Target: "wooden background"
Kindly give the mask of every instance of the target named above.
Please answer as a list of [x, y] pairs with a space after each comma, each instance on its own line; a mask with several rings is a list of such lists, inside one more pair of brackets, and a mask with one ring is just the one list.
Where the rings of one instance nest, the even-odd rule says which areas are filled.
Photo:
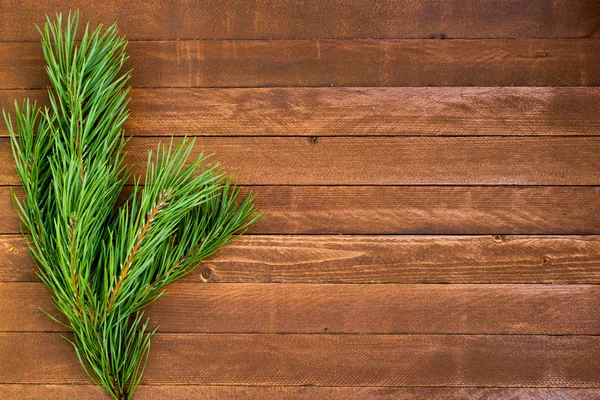
[[[147, 150], [169, 135], [197, 135], [199, 147], [214, 154], [242, 185], [258, 193], [258, 206], [269, 215], [245, 237], [199, 267], [195, 274], [169, 288], [169, 294], [150, 308], [152, 323], [161, 325], [137, 399], [507, 399], [600, 399], [600, 87], [600, 2], [596, 0], [370, 0], [60, 1], [0, 0], [0, 107], [9, 108], [13, 100], [31, 96], [44, 102], [45, 74], [34, 23], [42, 23], [44, 14], [80, 8], [84, 22], [117, 22], [130, 41], [132, 78], [129, 160], [140, 173]], [[68, 343], [60, 338], [62, 328], [44, 316], [38, 307], [50, 308], [47, 291], [37, 280], [8, 197], [9, 188], [19, 189], [4, 125], [0, 130], [0, 399], [105, 399], [101, 391], [91, 387]]]

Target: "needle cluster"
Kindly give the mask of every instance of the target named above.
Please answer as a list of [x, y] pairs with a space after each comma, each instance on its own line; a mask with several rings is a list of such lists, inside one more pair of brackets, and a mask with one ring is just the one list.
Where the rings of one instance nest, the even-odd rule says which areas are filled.
[[[208, 164], [204, 156], [192, 157], [193, 141], [186, 140], [159, 147], [154, 154], [149, 154], [145, 177], [132, 178], [124, 162], [124, 145], [123, 124], [129, 115], [127, 109], [130, 72], [120, 72], [126, 60], [126, 40], [120, 36], [115, 25], [91, 30], [88, 25], [77, 42], [78, 14], [74, 13], [64, 20], [59, 13], [54, 20], [49, 19], [39, 31], [51, 86], [48, 92], [50, 105], [43, 108], [28, 100], [15, 104], [15, 117], [5, 114], [17, 172], [23, 186], [24, 198], [12, 197], [26, 231], [26, 237], [41, 280], [51, 291], [54, 306], [63, 316], [49, 316], [74, 332], [68, 338], [88, 375], [116, 399], [129, 399], [141, 379], [155, 329], [148, 331], [143, 309], [162, 295], [165, 286], [192, 271], [201, 261], [238, 236], [261, 216], [254, 211], [252, 195], [236, 203], [239, 191], [217, 165]], [[124, 201], [120, 201], [124, 193], [129, 193]]]

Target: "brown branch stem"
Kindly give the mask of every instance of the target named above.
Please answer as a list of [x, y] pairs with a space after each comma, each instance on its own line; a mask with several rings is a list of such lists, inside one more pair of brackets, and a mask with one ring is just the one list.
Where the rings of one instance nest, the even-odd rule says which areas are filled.
[[74, 243], [75, 239], [75, 227], [77, 219], [75, 213], [73, 212], [70, 218], [70, 239], [71, 254], [70, 265], [71, 279], [73, 286], [73, 290], [77, 308], [79, 311], [79, 318], [83, 323], [83, 317], [84, 313], [79, 294], [78, 289], [78, 284], [77, 277], [75, 273], [76, 254], [75, 249]]
[[115, 300], [116, 296], [120, 289], [124, 280], [128, 274], [134, 259], [140, 247], [142, 241], [152, 224], [156, 216], [165, 205], [164, 200], [167, 194], [162, 193], [157, 200], [151, 211], [148, 214], [145, 222], [141, 230], [137, 236], [133, 247], [125, 263], [119, 278], [113, 290], [108, 303], [107, 309], [107, 313], [110, 312]]

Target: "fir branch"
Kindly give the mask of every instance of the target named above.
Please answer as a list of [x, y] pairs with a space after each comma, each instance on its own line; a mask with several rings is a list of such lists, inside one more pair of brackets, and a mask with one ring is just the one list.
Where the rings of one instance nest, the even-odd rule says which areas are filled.
[[[65, 318], [73, 333], [71, 342], [81, 364], [94, 383], [102, 387], [116, 400], [130, 399], [142, 376], [155, 330], [147, 332], [148, 320], [144, 319], [142, 309], [160, 297], [165, 286], [193, 270], [201, 261], [238, 236], [262, 215], [255, 212], [252, 195], [237, 203], [239, 192], [216, 165], [208, 165], [202, 154], [192, 159], [193, 142], [185, 139], [167, 146], [159, 146], [154, 155], [149, 154], [144, 186], [137, 177], [127, 202], [115, 210], [118, 198], [129, 178], [128, 168], [123, 165], [125, 140], [122, 127], [127, 117], [129, 72], [120, 72], [127, 58], [125, 52], [126, 42], [113, 25], [105, 29], [101, 26], [91, 30], [87, 25], [80, 40], [76, 41], [79, 23], [79, 13], [73, 13], [65, 21], [60, 13], [38, 28], [51, 84], [49, 91], [50, 107], [41, 108], [27, 99], [20, 105], [15, 103], [14, 124], [11, 116], [4, 112], [17, 172], [23, 186], [24, 200], [11, 196], [27, 233], [27, 241], [41, 280], [51, 291], [53, 305]], [[48, 314], [56, 323], [61, 323], [58, 318]]]

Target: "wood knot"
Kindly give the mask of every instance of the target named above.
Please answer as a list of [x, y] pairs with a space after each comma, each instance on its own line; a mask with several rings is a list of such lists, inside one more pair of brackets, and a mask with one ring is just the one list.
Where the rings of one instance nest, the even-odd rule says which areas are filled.
[[503, 242], [505, 240], [505, 236], [503, 235], [496, 235], [493, 237], [494, 241], [499, 242]]
[[200, 273], [203, 280], [203, 281], [208, 282], [211, 278], [213, 274], [213, 270], [209, 267], [205, 267], [207, 268], [203, 268]]

